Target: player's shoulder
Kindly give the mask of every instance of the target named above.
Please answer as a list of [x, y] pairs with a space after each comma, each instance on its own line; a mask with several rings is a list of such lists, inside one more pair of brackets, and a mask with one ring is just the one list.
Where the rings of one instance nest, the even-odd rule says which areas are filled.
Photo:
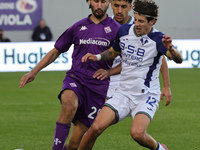
[[121, 36], [129, 34], [129, 31], [131, 27], [133, 24], [123, 24], [119, 29], [118, 34], [119, 32], [120, 37]]
[[151, 32], [148, 34], [155, 37], [157, 37], [155, 36], [159, 37], [164, 35], [164, 33], [160, 31], [155, 28], [152, 28]]
[[123, 26], [122, 24], [120, 28], [123, 30], [129, 30], [130, 28], [133, 24], [123, 24]]
[[84, 18], [80, 20], [73, 24], [74, 28], [75, 27], [82, 25], [86, 25], [89, 24], [88, 17]]
[[107, 16], [106, 21], [110, 23], [108, 24], [112, 24], [110, 25], [117, 27], [118, 29], [121, 25], [111, 17]]
[[148, 34], [148, 37], [156, 43], [157, 49], [166, 49], [164, 46], [162, 41], [164, 33], [161, 32], [155, 29], [153, 29], [151, 33]]
[[152, 30], [148, 35], [148, 37], [157, 42], [160, 41], [163, 37], [164, 33], [157, 30], [158, 29], [152, 28]]

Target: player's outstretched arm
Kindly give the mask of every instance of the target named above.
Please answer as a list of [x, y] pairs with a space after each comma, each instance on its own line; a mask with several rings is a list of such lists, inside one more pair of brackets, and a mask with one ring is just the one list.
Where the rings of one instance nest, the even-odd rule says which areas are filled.
[[101, 61], [99, 60], [105, 61], [112, 60], [119, 55], [115, 53], [110, 49], [107, 50], [100, 54], [94, 55], [90, 53], [87, 53], [87, 54], [83, 56], [81, 61], [84, 62], [88, 61], [86, 60], [95, 61]]
[[161, 70], [160, 68], [160, 70], [162, 75], [163, 81], [163, 87], [161, 95], [161, 101], [165, 100], [164, 99], [165, 96], [166, 100], [166, 104], [165, 104], [166, 106], [170, 104], [172, 97], [170, 86], [169, 72], [165, 56], [164, 56], [162, 60]]
[[173, 47], [172, 42], [172, 41], [171, 37], [167, 35], [163, 35], [163, 37], [162, 41], [164, 45], [169, 51], [170, 53], [167, 54], [167, 56], [168, 58], [173, 60], [177, 63], [182, 63], [183, 59], [182, 55], [178, 50]]
[[55, 60], [60, 54], [60, 52], [55, 48], [53, 49], [45, 55], [43, 59], [28, 73], [23, 76], [20, 81], [20, 88], [22, 88], [28, 83], [34, 80], [36, 76], [39, 71], [47, 66]]

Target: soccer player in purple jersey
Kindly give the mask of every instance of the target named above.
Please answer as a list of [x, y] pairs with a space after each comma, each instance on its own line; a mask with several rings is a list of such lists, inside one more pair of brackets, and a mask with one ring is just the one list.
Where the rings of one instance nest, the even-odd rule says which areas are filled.
[[147, 129], [153, 117], [159, 106], [160, 96], [159, 71], [161, 66], [163, 54], [165, 55], [170, 59], [177, 63], [182, 63], [183, 59], [181, 53], [173, 47], [171, 37], [163, 34], [153, 27], [157, 20], [158, 12], [158, 7], [153, 0], [135, 0], [133, 4], [134, 8], [134, 24], [131, 25], [127, 24], [122, 25], [119, 30], [115, 41], [112, 47], [108, 50], [100, 54], [95, 55], [88, 53], [82, 59], [83, 63], [90, 61], [106, 61], [114, 59], [120, 52], [122, 56], [122, 60], [120, 84], [112, 98], [107, 101], [104, 106], [95, 119], [92, 125], [82, 138], [80, 145], [79, 150], [91, 150], [98, 136], [106, 129], [110, 126], [122, 120], [127, 117], [132, 116], [133, 120], [131, 125], [130, 134], [135, 141], [142, 146], [152, 150], [168, 150], [166, 146], [156, 141], [152, 136], [147, 133]]
[[[87, 53], [97, 54], [103, 52], [111, 47], [116, 37], [120, 25], [106, 14], [108, 8], [110, 4], [111, 0], [89, 0], [88, 3], [93, 13], [86, 18], [79, 21], [67, 29], [59, 38], [56, 42], [54, 48], [49, 52], [45, 56], [29, 73], [24, 75], [21, 79], [20, 84], [20, 88], [22, 88], [28, 83], [34, 80], [39, 71], [51, 63], [62, 53], [66, 52], [73, 43], [74, 45], [74, 50], [72, 56], [72, 65], [71, 70], [67, 71], [66, 76], [63, 81], [63, 86], [61, 91], [58, 97], [61, 101], [62, 107], [60, 114], [57, 120], [56, 125], [54, 136], [53, 150], [76, 150], [80, 143], [82, 137], [87, 130], [93, 122], [95, 117], [102, 107], [105, 101], [107, 91], [109, 84], [109, 79], [101, 80], [101, 81], [93, 77], [94, 72], [101, 68], [106, 69], [111, 68], [113, 61], [104, 61], [92, 63], [91, 62], [83, 63], [81, 62], [81, 58]], [[74, 124], [68, 144], [64, 145], [69, 133], [71, 122]]]

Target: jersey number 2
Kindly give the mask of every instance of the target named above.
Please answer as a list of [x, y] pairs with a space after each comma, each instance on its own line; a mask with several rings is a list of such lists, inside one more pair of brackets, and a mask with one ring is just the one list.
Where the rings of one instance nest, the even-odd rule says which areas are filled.
[[96, 114], [98, 114], [101, 109], [97, 110], [97, 108], [93, 106], [93, 107], [90, 108], [93, 110], [88, 116], [88, 118], [93, 119], [94, 119], [94, 114], [98, 113]]

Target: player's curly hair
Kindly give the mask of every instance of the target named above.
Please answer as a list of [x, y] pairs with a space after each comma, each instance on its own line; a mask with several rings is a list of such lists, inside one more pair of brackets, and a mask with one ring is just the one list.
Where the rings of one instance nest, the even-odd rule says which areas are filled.
[[158, 13], [158, 8], [159, 8], [156, 3], [152, 0], [135, 0], [133, 4], [133, 8], [134, 12], [142, 15], [146, 16], [147, 20], [149, 21], [153, 19], [156, 19], [157, 21]]
[[[131, 4], [133, 0], [123, 0], [129, 2]], [[85, 1], [88, 2], [88, 0]], [[113, 1], [114, 0], [112, 0], [112, 1]]]
[[[121, 0], [121, 1], [125, 1], [131, 4], [132, 4], [133, 0]], [[115, 0], [111, 0], [113, 1]], [[120, 0], [119, 0], [119, 1], [120, 1]]]

